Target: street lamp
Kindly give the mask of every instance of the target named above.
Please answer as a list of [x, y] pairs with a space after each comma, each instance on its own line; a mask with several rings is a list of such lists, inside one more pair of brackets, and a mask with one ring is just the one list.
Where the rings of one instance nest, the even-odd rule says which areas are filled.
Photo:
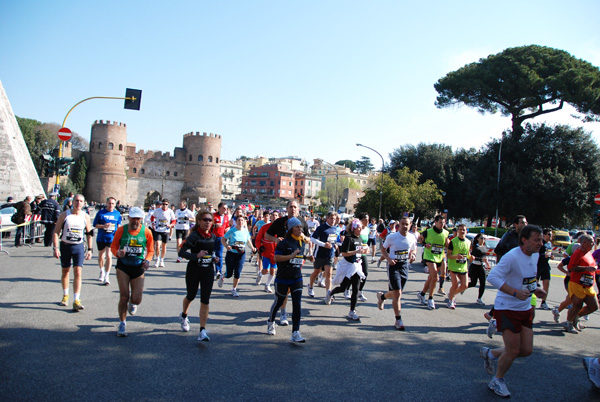
[[335, 173], [336, 177], [335, 188], [335, 196], [334, 200], [335, 200], [334, 204], [335, 212], [339, 211], [338, 210], [337, 203], [338, 200], [337, 195], [338, 180], [339, 176], [338, 175], [338, 171], [336, 167], [332, 164], [326, 161], [322, 160], [325, 164], [326, 163], [334, 168]]
[[495, 226], [495, 235], [493, 236], [497, 237], [498, 223], [499, 225], [498, 216], [499, 203], [500, 195], [500, 183], [501, 161], [501, 157], [502, 147], [504, 139], [504, 134], [503, 132], [499, 147], [498, 160], [498, 165], [497, 186], [496, 203]]
[[381, 219], [382, 205], [383, 189], [383, 185], [384, 163], [385, 165], [384, 159], [380, 153], [374, 149], [369, 147], [362, 144], [357, 143], [356, 146], [361, 147], [363, 147], [371, 150], [376, 153], [380, 156], [382, 161], [381, 174], [380, 198], [379, 212], [379, 216], [378, 219]]

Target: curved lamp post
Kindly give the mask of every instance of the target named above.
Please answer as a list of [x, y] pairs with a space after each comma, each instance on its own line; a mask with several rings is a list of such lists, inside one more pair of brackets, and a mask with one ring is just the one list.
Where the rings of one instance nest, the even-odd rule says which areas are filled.
[[382, 160], [381, 175], [380, 197], [379, 213], [378, 221], [378, 223], [381, 218], [382, 208], [383, 185], [384, 163], [385, 165], [384, 159], [380, 153], [374, 149], [369, 147], [362, 144], [357, 143], [356, 146], [366, 148], [378, 154]]

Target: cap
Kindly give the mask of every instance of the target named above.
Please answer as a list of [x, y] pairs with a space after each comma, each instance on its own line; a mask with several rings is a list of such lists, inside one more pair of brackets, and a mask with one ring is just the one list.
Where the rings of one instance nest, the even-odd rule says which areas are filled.
[[351, 229], [353, 230], [361, 227], [361, 223], [360, 220], [356, 219], [353, 219], [351, 223]]
[[49, 193], [49, 196], [56, 196], [59, 194], [56, 192], [53, 192]]
[[302, 224], [300, 220], [294, 217], [290, 218], [289, 218], [286, 223], [287, 229], [289, 230], [294, 227]]
[[389, 223], [391, 226], [391, 224], [395, 224], [397, 222], [395, 220], [391, 220]]
[[133, 207], [129, 209], [129, 218], [144, 218], [144, 213], [142, 209], [138, 207]]

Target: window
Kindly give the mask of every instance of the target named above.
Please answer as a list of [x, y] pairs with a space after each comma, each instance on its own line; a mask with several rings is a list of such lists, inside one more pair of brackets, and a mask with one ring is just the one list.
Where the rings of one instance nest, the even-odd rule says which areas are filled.
[[270, 186], [274, 186], [274, 181], [270, 181]]
[[170, 171], [166, 171], [166, 176], [170, 176]]
[[98, 145], [98, 149], [102, 149], [102, 142], [99, 142]]
[[120, 143], [118, 148], [120, 152], [121, 151], [123, 150], [123, 145], [121, 144]]
[[145, 174], [145, 169], [142, 168], [141, 170], [141, 174]]
[[114, 149], [114, 145], [111, 141], [111, 143], [108, 143], [107, 149], [109, 150], [113, 150]]
[[212, 156], [209, 156], [208, 158], [208, 162], [212, 163], [213, 161], [213, 160]]
[[137, 170], [134, 166], [133, 171], [133, 173], [137, 173]]
[[219, 160], [217, 156], [215, 162], [218, 163], [219, 163]]
[[190, 153], [189, 157], [189, 161], [192, 161], [192, 156]]
[[266, 182], [265, 180], [261, 180], [260, 182], [259, 180], [259, 186], [266, 186]]
[[250, 182], [250, 186], [256, 186], [256, 182], [257, 184], [256, 180], [251, 180]]
[[178, 173], [176, 172], [174, 172], [174, 177], [177, 177], [178, 175]]
[[199, 155], [198, 158], [198, 162], [203, 162], [203, 155]]

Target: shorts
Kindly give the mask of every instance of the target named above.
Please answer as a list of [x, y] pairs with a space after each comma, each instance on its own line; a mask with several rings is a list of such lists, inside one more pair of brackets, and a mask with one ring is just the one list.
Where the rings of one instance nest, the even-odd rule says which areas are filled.
[[155, 242], [159, 241], [165, 243], [168, 241], [168, 232], [160, 232], [154, 231], [154, 236], [153, 238]]
[[99, 251], [101, 251], [108, 247], [109, 248], [110, 248], [112, 241], [110, 242], [106, 242], [96, 241], [97, 249]]
[[388, 265], [388, 274], [389, 282], [388, 284], [389, 290], [400, 290], [402, 291], [408, 278], [408, 267], [400, 264], [397, 264], [393, 266]]
[[326, 258], [316, 257], [314, 263], [314, 269], [320, 269], [324, 271], [325, 270], [325, 266], [333, 266], [333, 258]]
[[570, 281], [570, 276], [568, 275], [566, 275], [563, 281], [564, 285], [566, 291], [568, 292], [568, 288]]
[[135, 279], [144, 275], [145, 271], [145, 270], [142, 266], [142, 265], [135, 267], [137, 266], [133, 266], [127, 265], [122, 263], [121, 260], [117, 260], [116, 269], [120, 270], [129, 276], [131, 280]]
[[369, 238], [367, 242], [367, 245], [370, 246], [375, 246], [376, 244], [376, 239], [374, 238]]
[[468, 270], [464, 272], [462, 272], [454, 271], [449, 269], [448, 272], [451, 273], [458, 275], [466, 275], [468, 274]]
[[569, 297], [577, 296], [576, 297], [583, 300], [588, 296], [597, 296], [593, 286], [585, 287], [578, 283], [574, 282], [569, 282], [568, 289]]
[[267, 257], [262, 257], [262, 269], [265, 270], [273, 268], [271, 269], [276, 269], [277, 267], [276, 263], [271, 261], [271, 259]]
[[422, 263], [426, 263], [425, 264], [429, 263], [434, 264], [437, 269], [441, 268], [443, 262], [441, 262], [437, 263], [429, 260], [423, 259], [422, 258]]
[[550, 280], [551, 279], [550, 268], [548, 267], [544, 267], [540, 269], [538, 266], [537, 276], [536, 279], [546, 280]]
[[534, 313], [534, 309], [532, 308], [525, 311], [501, 310], [494, 310], [494, 317], [497, 321], [497, 331], [500, 333], [505, 330], [509, 330], [514, 333], [520, 333], [523, 327], [532, 329], [532, 325]]
[[176, 229], [176, 239], [180, 239], [185, 240], [187, 236], [188, 230], [178, 229]]
[[78, 267], [82, 267], [85, 255], [85, 248], [84, 243], [77, 244], [73, 245], [62, 242], [60, 244], [60, 252], [61, 254], [60, 259], [62, 268], [69, 268], [72, 266]]

